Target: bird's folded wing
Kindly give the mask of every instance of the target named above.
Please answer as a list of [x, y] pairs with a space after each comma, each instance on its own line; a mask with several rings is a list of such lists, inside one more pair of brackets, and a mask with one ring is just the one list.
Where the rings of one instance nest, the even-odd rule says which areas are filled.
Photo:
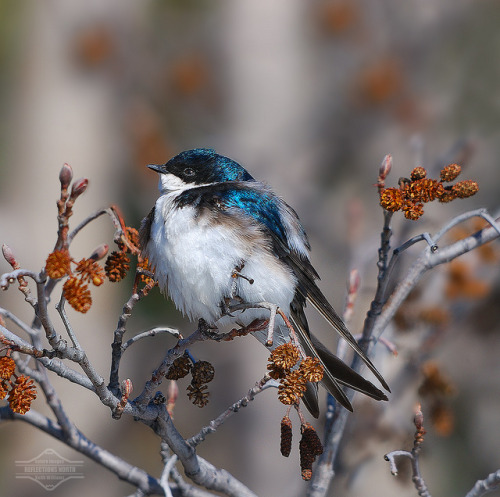
[[316, 284], [314, 280], [317, 278], [317, 274], [310, 262], [310, 261], [300, 256], [295, 252], [288, 249], [278, 237], [274, 237], [275, 246], [280, 252], [280, 258], [288, 264], [294, 272], [298, 280], [297, 287], [297, 291], [304, 303], [306, 299], [310, 302], [353, 349], [365, 363], [377, 378], [385, 389], [390, 392], [390, 389], [385, 380], [365, 353], [360, 347], [341, 319]]

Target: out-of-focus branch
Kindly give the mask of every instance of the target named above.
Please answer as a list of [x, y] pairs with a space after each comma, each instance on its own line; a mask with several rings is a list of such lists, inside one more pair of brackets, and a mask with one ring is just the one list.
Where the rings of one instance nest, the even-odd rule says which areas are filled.
[[419, 461], [420, 450], [424, 440], [424, 436], [426, 432], [423, 425], [423, 416], [420, 405], [417, 405], [414, 421], [416, 429], [414, 437], [414, 444], [411, 452], [400, 450], [390, 452], [383, 457], [389, 462], [391, 472], [394, 476], [398, 474], [397, 466], [395, 458], [398, 457], [406, 457], [410, 459], [412, 471], [412, 480], [419, 496], [422, 497], [432, 497], [420, 472]]
[[[374, 299], [365, 319], [360, 346], [368, 353], [393, 317], [399, 307], [426, 272], [440, 264], [449, 262], [459, 256], [499, 237], [500, 232], [497, 224], [500, 218], [495, 221], [487, 219], [492, 226], [485, 228], [466, 238], [435, 251], [434, 247], [440, 238], [449, 230], [448, 226], [455, 226], [458, 222], [454, 219], [433, 237], [431, 245], [425, 249], [420, 258], [415, 262], [394, 292], [389, 303], [385, 305], [388, 298], [386, 294], [387, 280], [391, 273], [388, 269], [387, 259], [390, 248], [391, 228], [390, 230], [391, 213], [384, 210], [384, 225], [381, 237], [381, 245], [379, 250], [377, 287]], [[308, 491], [308, 497], [322, 497], [326, 495], [330, 483], [334, 476], [333, 465], [335, 461], [348, 418], [348, 412], [335, 406], [330, 406], [328, 415], [329, 419], [323, 453], [320, 458]], [[458, 216], [460, 222], [475, 216], [484, 217], [485, 210], [480, 210]], [[360, 357], [356, 355], [353, 359], [351, 366], [355, 371], [359, 371], [363, 364]], [[353, 390], [347, 390], [346, 395], [351, 402], [354, 395]]]
[[472, 489], [466, 495], [466, 497], [480, 497], [485, 494], [498, 488], [500, 484], [500, 469], [488, 475], [487, 479], [477, 481]]
[[[431, 497], [420, 471], [419, 464], [419, 456], [425, 433], [423, 426], [423, 416], [419, 405], [418, 407], [414, 421], [417, 430], [414, 437], [414, 445], [411, 451], [400, 450], [392, 451], [383, 457], [389, 462], [391, 472], [394, 476], [398, 474], [396, 458], [401, 457], [405, 457], [409, 459], [411, 463], [412, 473], [412, 480], [419, 496], [422, 497]], [[486, 479], [477, 481], [472, 489], [467, 493], [465, 497], [480, 497], [493, 490], [497, 489], [500, 484], [500, 469], [488, 475]]]
[[[499, 237], [500, 235], [496, 228], [491, 226], [481, 230], [470, 236], [445, 247], [441, 247], [438, 251], [434, 252], [430, 249], [426, 249], [419, 259], [410, 268], [406, 276], [398, 286], [392, 296], [390, 301], [377, 321], [372, 333], [374, 340], [376, 341], [394, 315], [401, 304], [427, 271], [439, 265], [450, 261], [474, 249]], [[447, 231], [446, 226], [434, 238], [434, 242]], [[472, 217], [470, 216], [459, 216], [463, 220]], [[456, 225], [453, 219], [449, 224]], [[500, 218], [495, 221], [498, 223]]]

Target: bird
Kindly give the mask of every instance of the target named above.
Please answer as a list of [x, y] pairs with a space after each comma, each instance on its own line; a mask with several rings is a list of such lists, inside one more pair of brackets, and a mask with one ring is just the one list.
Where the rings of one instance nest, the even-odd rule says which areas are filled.
[[[387, 400], [385, 393], [352, 369], [330, 351], [310, 332], [304, 309], [309, 302], [360, 357], [385, 389], [390, 392], [389, 386], [348, 330], [342, 320], [317, 285], [319, 277], [310, 260], [310, 245], [304, 228], [295, 210], [263, 183], [257, 180], [239, 163], [208, 148], [197, 148], [179, 153], [164, 164], [146, 166], [160, 175], [158, 186], [160, 195], [151, 211], [141, 222], [139, 236], [142, 253], [154, 269], [154, 276], [162, 292], [172, 300], [177, 308], [192, 321], [202, 319], [210, 326], [216, 328], [227, 322], [249, 327], [258, 320], [269, 320], [270, 311], [262, 308], [247, 308], [234, 312], [227, 311], [231, 303], [253, 304], [263, 302], [274, 304], [282, 311], [295, 329], [304, 355], [319, 359], [324, 371], [322, 384], [345, 409], [354, 410], [342, 386], [359, 391], [377, 400]], [[319, 416], [317, 385], [308, 383], [303, 399], [306, 407], [315, 418]], [[290, 331], [277, 317], [275, 321], [273, 346], [290, 340]], [[251, 333], [270, 347], [269, 335], [260, 328]]]

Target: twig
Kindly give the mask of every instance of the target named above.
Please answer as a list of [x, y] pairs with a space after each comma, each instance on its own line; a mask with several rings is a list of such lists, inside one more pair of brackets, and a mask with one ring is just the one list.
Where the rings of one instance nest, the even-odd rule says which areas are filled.
[[496, 220], [488, 213], [486, 209], [482, 208], [483, 209], [479, 209], [466, 212], [454, 218], [439, 231], [438, 231], [434, 237], [435, 242], [439, 241], [446, 233], [459, 224], [465, 221], [474, 217], [480, 217], [484, 219], [500, 234], [500, 228], [497, 223], [498, 223], [498, 219]]
[[465, 497], [480, 497], [485, 494], [498, 488], [500, 484], [500, 470], [498, 470], [489, 474], [486, 479], [477, 481], [472, 489], [467, 493]]
[[422, 241], [426, 241], [432, 252], [438, 251], [438, 247], [427, 232], [425, 232], [411, 238], [393, 251], [394, 255], [398, 255], [416, 243]]
[[235, 413], [239, 411], [242, 407], [246, 407], [255, 397], [257, 395], [269, 387], [277, 386], [277, 382], [271, 379], [270, 375], [265, 375], [260, 381], [256, 383], [254, 387], [248, 391], [247, 395], [242, 398], [233, 404], [216, 418], [213, 420], [206, 426], [201, 429], [199, 433], [187, 440], [188, 445], [195, 447], [205, 440], [206, 436], [213, 433], [230, 417]]
[[132, 293], [129, 299], [124, 305], [122, 313], [119, 318], [117, 326], [114, 333], [114, 339], [112, 345], [112, 352], [110, 374], [108, 388], [113, 392], [118, 394], [119, 388], [119, 368], [122, 354], [125, 349], [122, 348], [123, 337], [126, 331], [126, 327], [129, 319], [135, 306], [141, 299], [147, 295], [154, 285], [153, 281], [140, 290]]
[[187, 338], [185, 339], [179, 340], [175, 347], [168, 350], [163, 360], [156, 370], [152, 374], [151, 379], [147, 381], [142, 392], [134, 401], [135, 406], [140, 410], [145, 408], [147, 406], [154, 396], [154, 391], [162, 382], [162, 380], [175, 359], [184, 353], [184, 352], [188, 347], [197, 342], [206, 340], [210, 338], [210, 337], [202, 331], [203, 325], [201, 322], [198, 329]]
[[37, 335], [37, 332], [34, 330], [27, 324], [11, 312], [3, 308], [0, 308], [0, 315], [7, 319], [11, 321], [20, 328], [31, 337]]
[[[32, 295], [27, 283], [22, 274], [16, 278], [19, 284], [18, 288], [24, 295], [26, 303], [27, 302], [34, 307], [36, 306], [36, 299]], [[11, 248], [4, 243], [2, 246], [2, 253], [5, 259], [11, 266], [13, 270], [20, 270], [20, 266]], [[4, 290], [7, 288], [2, 285], [0, 285]]]
[[64, 305], [66, 300], [62, 292], [60, 300], [56, 306], [56, 309], [59, 313], [67, 332], [74, 347], [78, 350], [83, 350], [79, 343], [77, 338], [70, 323], [69, 319], [66, 313]]
[[171, 473], [177, 462], [177, 456], [174, 454], [169, 457], [164, 466], [160, 479], [160, 483], [165, 491], [166, 497], [173, 495], [170, 489], [169, 482], [169, 478]]
[[[474, 249], [499, 237], [499, 233], [492, 226], [481, 230], [470, 236], [456, 242], [433, 253], [428, 248], [421, 256], [410, 268], [406, 276], [397, 287], [390, 301], [379, 318], [373, 331], [373, 336], [376, 341], [390, 321], [401, 304], [427, 271], [439, 265], [450, 261]], [[434, 238], [435, 242], [447, 230], [443, 229]], [[463, 215], [458, 217], [462, 220], [471, 218]], [[450, 225], [456, 224], [453, 220]]]
[[0, 288], [3, 290], [7, 290], [11, 284], [15, 283], [18, 278], [24, 277], [28, 277], [32, 279], [37, 283], [43, 282], [46, 279], [35, 272], [23, 269], [18, 269], [11, 272], [2, 274], [0, 277]]
[[425, 430], [423, 424], [423, 416], [420, 405], [417, 405], [414, 421], [416, 429], [414, 437], [414, 444], [411, 452], [402, 450], [392, 451], [384, 456], [385, 460], [389, 462], [390, 466], [390, 470], [393, 475], [397, 475], [398, 471], [395, 457], [405, 457], [410, 458], [412, 470], [412, 480], [419, 496], [422, 497], [432, 497], [421, 474], [419, 464], [420, 449], [424, 440]]
[[92, 221], [105, 214], [109, 216], [115, 228], [115, 234], [114, 239], [119, 242], [125, 245], [131, 253], [136, 254], [138, 253], [138, 248], [131, 244], [125, 233], [125, 224], [117, 206], [112, 205], [112, 206], [97, 211], [89, 216], [84, 220], [74, 229], [68, 235], [68, 245], [70, 244], [75, 236]]
[[153, 337], [160, 334], [167, 333], [177, 338], [181, 337], [179, 331], [173, 328], [165, 327], [156, 327], [138, 334], [131, 338], [126, 342], [122, 344], [121, 349], [123, 353], [128, 347], [129, 347], [140, 340], [144, 338]]

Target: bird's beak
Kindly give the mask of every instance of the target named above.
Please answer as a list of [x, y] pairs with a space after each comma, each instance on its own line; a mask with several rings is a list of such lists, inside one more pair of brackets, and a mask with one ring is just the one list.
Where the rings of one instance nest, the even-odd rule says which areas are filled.
[[165, 171], [165, 165], [158, 165], [150, 164], [152, 165], [148, 165], [147, 167], [153, 170], [158, 173], [164, 173]]

